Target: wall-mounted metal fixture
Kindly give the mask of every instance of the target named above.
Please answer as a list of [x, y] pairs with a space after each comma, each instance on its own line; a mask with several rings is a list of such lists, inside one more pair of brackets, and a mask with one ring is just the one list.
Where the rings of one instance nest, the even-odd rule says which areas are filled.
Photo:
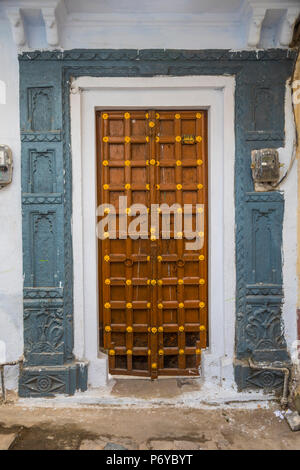
[[265, 149], [251, 151], [251, 156], [252, 162], [251, 166], [254, 183], [264, 184], [268, 184], [275, 183], [279, 180], [280, 174], [280, 166], [278, 152], [277, 150], [269, 148]]
[[8, 146], [4, 145], [0, 145], [0, 189], [11, 183], [12, 179], [13, 165], [13, 161], [12, 152], [10, 148]]

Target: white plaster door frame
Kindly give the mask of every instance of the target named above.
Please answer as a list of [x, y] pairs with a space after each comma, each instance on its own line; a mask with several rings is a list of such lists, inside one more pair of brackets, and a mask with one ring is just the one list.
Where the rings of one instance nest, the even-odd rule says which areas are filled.
[[209, 346], [202, 356], [201, 372], [206, 381], [216, 381], [221, 384], [230, 386], [234, 383], [233, 372], [234, 339], [235, 335], [235, 260], [234, 165], [235, 157], [234, 102], [235, 78], [226, 76], [187, 76], [189, 77], [113, 78], [81, 77], [73, 81], [71, 89], [71, 127], [73, 198], [73, 210], [72, 223], [74, 274], [74, 353], [77, 358], [89, 361], [88, 383], [92, 387], [106, 386], [108, 377], [108, 365], [107, 356], [99, 351], [99, 330], [98, 299], [96, 217], [97, 196], [96, 185], [96, 139], [95, 110], [100, 109], [200, 109], [208, 109], [209, 168], [208, 172], [209, 196]]

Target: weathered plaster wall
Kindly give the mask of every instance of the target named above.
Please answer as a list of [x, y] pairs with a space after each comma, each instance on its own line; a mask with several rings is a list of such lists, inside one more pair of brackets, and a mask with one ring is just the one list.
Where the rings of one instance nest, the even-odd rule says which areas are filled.
[[[23, 351], [23, 317], [22, 294], [22, 253], [21, 230], [21, 194], [20, 171], [19, 107], [19, 69], [16, 51], [11, 36], [11, 31], [8, 23], [0, 23], [0, 78], [6, 87], [6, 103], [0, 102], [0, 143], [9, 145], [13, 151], [14, 165], [13, 182], [7, 188], [0, 190], [0, 340], [6, 343], [7, 360], [11, 361], [19, 358]], [[14, 389], [17, 385], [17, 368], [8, 368], [6, 386]]]

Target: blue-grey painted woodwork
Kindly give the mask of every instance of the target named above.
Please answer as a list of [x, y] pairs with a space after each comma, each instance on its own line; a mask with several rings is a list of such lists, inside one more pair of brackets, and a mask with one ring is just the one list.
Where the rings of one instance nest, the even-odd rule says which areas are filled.
[[249, 368], [247, 359], [272, 361], [288, 359], [281, 314], [283, 296], [282, 283], [282, 261], [281, 257], [284, 198], [280, 192], [254, 193], [250, 167], [252, 150], [267, 147], [280, 147], [284, 145], [284, 104], [285, 84], [291, 73], [296, 55], [294, 51], [275, 49], [262, 51], [245, 51], [207, 50], [195, 51], [173, 50], [86, 50], [27, 52], [20, 56], [20, 86], [22, 161], [23, 250], [24, 256], [24, 315], [25, 365], [20, 380], [20, 394], [24, 396], [52, 395], [56, 393], [74, 393], [76, 388], [85, 389], [87, 385], [87, 366], [76, 363], [73, 354], [73, 286], [71, 224], [72, 205], [71, 200], [72, 191], [69, 94], [71, 77], [90, 76], [221, 75], [234, 75], [236, 79], [235, 104], [235, 123], [236, 155], [235, 159], [236, 255], [236, 358], [235, 375], [239, 389], [257, 387], [272, 389], [282, 385], [282, 375], [274, 372], [254, 371]]

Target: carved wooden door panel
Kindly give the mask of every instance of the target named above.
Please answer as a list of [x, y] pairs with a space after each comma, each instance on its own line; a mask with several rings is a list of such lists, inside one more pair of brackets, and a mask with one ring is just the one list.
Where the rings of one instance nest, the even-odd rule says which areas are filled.
[[[99, 287], [100, 347], [108, 352], [110, 373], [156, 377], [160, 375], [198, 375], [202, 349], [207, 347], [208, 288], [207, 247], [207, 111], [173, 111], [151, 110], [139, 111], [97, 111], [98, 204], [111, 204], [97, 215], [110, 216], [116, 210], [116, 227], [111, 226], [101, 229], [102, 237], [99, 241]], [[190, 250], [187, 243], [191, 242], [186, 225], [189, 220], [189, 230], [197, 233], [199, 243]], [[168, 206], [172, 206], [169, 216], [170, 224], [169, 228], [162, 222]], [[141, 237], [126, 235], [126, 220], [129, 232], [136, 228]], [[198, 213], [204, 226], [197, 232], [196, 217]], [[183, 217], [184, 204], [190, 204], [190, 214]], [[136, 204], [143, 204], [146, 212], [138, 212]], [[126, 204], [120, 205], [119, 196], [127, 196]], [[159, 221], [158, 230], [155, 224], [155, 220]], [[184, 223], [178, 225], [181, 216]], [[140, 217], [138, 225], [136, 216]]]

